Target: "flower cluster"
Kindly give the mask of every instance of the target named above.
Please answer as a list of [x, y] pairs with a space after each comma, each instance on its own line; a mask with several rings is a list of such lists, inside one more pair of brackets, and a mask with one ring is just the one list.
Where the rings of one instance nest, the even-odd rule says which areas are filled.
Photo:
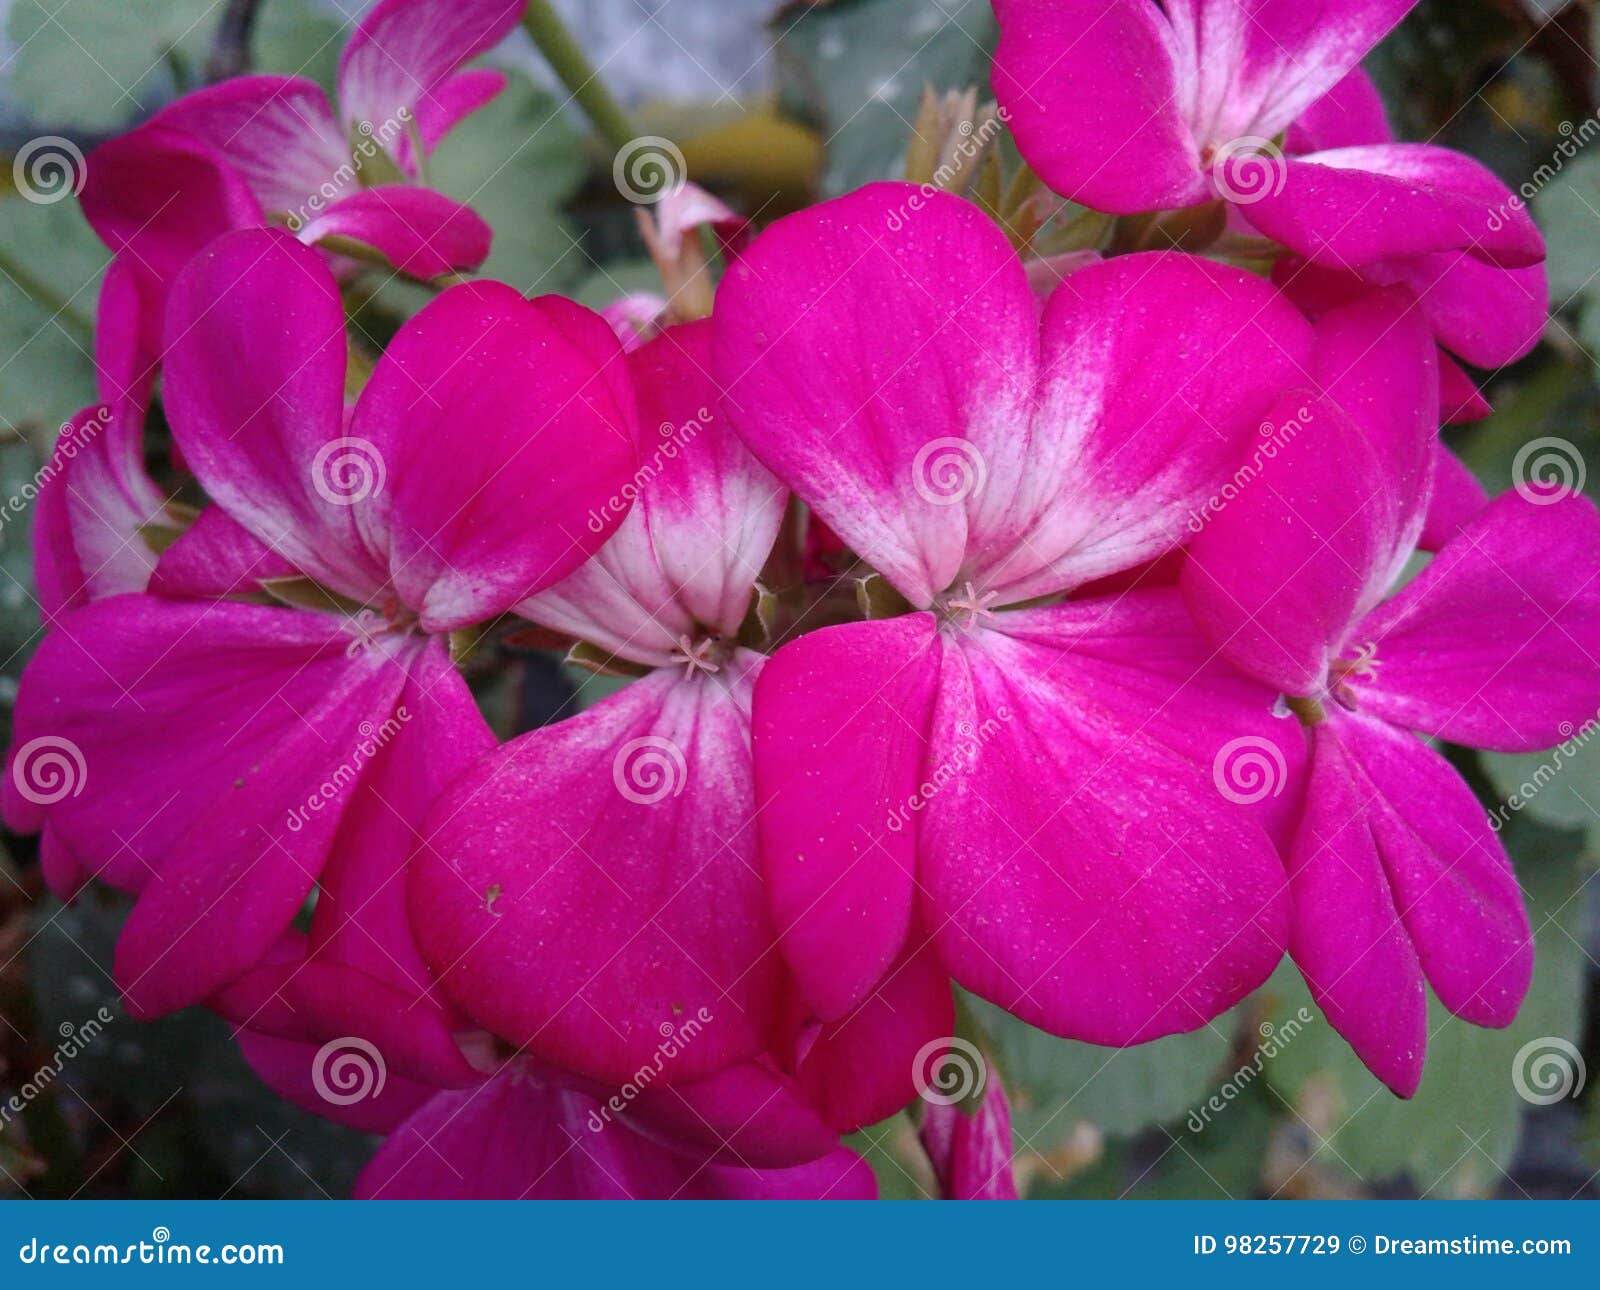
[[[959, 1037], [951, 982], [1058, 1036], [1119, 1047], [1202, 1026], [1258, 987], [1288, 953], [1330, 1022], [1388, 1087], [1408, 1097], [1423, 1075], [1428, 995], [1479, 1026], [1509, 1024], [1532, 974], [1530, 925], [1499, 835], [1434, 740], [1511, 752], [1551, 747], [1600, 706], [1600, 517], [1585, 498], [1530, 487], [1490, 500], [1439, 439], [1440, 424], [1488, 411], [1461, 363], [1503, 365], [1536, 344], [1547, 312], [1540, 234], [1502, 185], [1468, 157], [1393, 140], [1360, 62], [1414, 0], [997, 0], [996, 114], [912, 150], [956, 157], [921, 184], [876, 183], [754, 230], [699, 188], [670, 192], [643, 224], [666, 290], [606, 311], [460, 277], [488, 254], [488, 226], [422, 181], [432, 145], [500, 87], [496, 72], [458, 69], [517, 23], [514, 0], [383, 0], [343, 52], [337, 114], [309, 82], [251, 76], [184, 98], [91, 156], [83, 209], [117, 257], [100, 296], [97, 433], [68, 432], [37, 505], [38, 584], [49, 631], [22, 681], [4, 800], [10, 826], [39, 833], [47, 881], [66, 898], [93, 879], [133, 895], [114, 965], [128, 1011], [143, 1018], [201, 1004], [229, 1019], [260, 1076], [294, 1102], [387, 1137], [359, 1184], [365, 1196], [866, 1196], [875, 1184], [840, 1138], [925, 1095], [925, 1065]], [[582, 711], [503, 741], [467, 683], [479, 660], [552, 645], [628, 683]], [[978, 1052], [979, 1106], [929, 1105], [921, 1137], [946, 1195], [1015, 1196], [999, 1055]], [[440, 288], [377, 355], [349, 327], [340, 287], [378, 262]], [[1014, 210], [969, 197], [1003, 121], [1026, 166]], [[158, 385], [184, 502], [146, 475], [143, 422]], [[328, 1057], [342, 1042], [377, 1060], [370, 1096], [329, 1095]], [[1052, 227], [1098, 236], [1052, 254]]]

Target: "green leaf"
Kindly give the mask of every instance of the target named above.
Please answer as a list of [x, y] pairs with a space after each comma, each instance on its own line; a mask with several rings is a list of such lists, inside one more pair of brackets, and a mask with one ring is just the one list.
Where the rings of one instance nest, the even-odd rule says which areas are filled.
[[555, 98], [534, 88], [525, 77], [512, 72], [509, 86], [494, 103], [466, 120], [449, 135], [429, 161], [429, 180], [437, 187], [474, 208], [494, 229], [494, 247], [482, 273], [534, 294], [563, 290], [591, 267], [560, 207], [576, 190], [584, 172], [580, 141]]
[[796, 14], [786, 8], [774, 22], [780, 95], [786, 109], [817, 127], [826, 142], [827, 161], [822, 184], [831, 196], [877, 179], [899, 178], [909, 136], [925, 83], [940, 91], [976, 86], [987, 97], [991, 58], [997, 34], [989, 0], [951, 0], [932, 6], [924, 0], [841, 0]]
[[1219, 1071], [1225, 1066], [1238, 1018], [1231, 1012], [1192, 1033], [1172, 1036], [1127, 1049], [1107, 1048], [1054, 1037], [984, 1001], [965, 995], [964, 999], [991, 1040], [1013, 1104], [1013, 1121], [1019, 1142], [1045, 1152], [1066, 1139], [1080, 1122], [1086, 1121], [1111, 1135], [1129, 1135], [1155, 1124], [1177, 1120], [1216, 1086]]
[[1559, 828], [1585, 831], [1592, 839], [1600, 837], [1600, 737], [1600, 725], [1592, 721], [1577, 730], [1563, 744], [1547, 752], [1518, 755], [1481, 753], [1482, 763], [1492, 783], [1506, 800], [1497, 817], [1503, 820], [1520, 810], [1539, 822]]
[[[0, 383], [0, 430], [30, 439], [43, 460], [60, 425], [81, 408], [97, 401], [90, 331], [102, 275], [109, 256], [85, 223], [74, 201], [68, 199], [40, 205], [17, 197], [5, 199], [0, 217]], [[60, 309], [35, 298], [36, 289], [63, 302]]]
[[[1587, 875], [1576, 859], [1572, 837], [1517, 819], [1505, 833], [1523, 885], [1536, 938], [1537, 963], [1533, 985], [1514, 1024], [1503, 1031], [1482, 1030], [1451, 1016], [1430, 1000], [1430, 1039], [1424, 1080], [1409, 1103], [1394, 1096], [1364, 1068], [1341, 1038], [1321, 1020], [1267, 1067], [1270, 1084], [1298, 1114], [1313, 1137], [1310, 1165], [1348, 1175], [1368, 1187], [1405, 1175], [1422, 1195], [1439, 1198], [1489, 1195], [1499, 1184], [1517, 1143], [1521, 1112], [1527, 1109], [1514, 1078], [1519, 1051], [1532, 1041], [1552, 1036], [1576, 1043], [1580, 1033], [1584, 956], [1575, 939], [1580, 903], [1576, 898]], [[1278, 984], [1288, 996], [1283, 1009], [1314, 1008], [1303, 986], [1286, 975]]]
[[1551, 155], [1546, 170], [1535, 174], [1528, 182], [1540, 188], [1532, 202], [1532, 210], [1545, 235], [1548, 251], [1546, 267], [1550, 282], [1553, 308], [1560, 309], [1580, 293], [1591, 297], [1598, 293], [1594, 279], [1594, 248], [1600, 237], [1600, 155], [1584, 151], [1576, 138], [1564, 138]]

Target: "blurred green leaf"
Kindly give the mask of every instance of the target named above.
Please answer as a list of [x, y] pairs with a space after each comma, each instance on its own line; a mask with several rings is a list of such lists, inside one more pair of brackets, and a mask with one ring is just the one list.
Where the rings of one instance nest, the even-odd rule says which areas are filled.
[[1600, 836], [1600, 741], [1594, 728], [1579, 728], [1567, 742], [1548, 752], [1519, 755], [1484, 753], [1481, 761], [1493, 784], [1508, 801], [1514, 796], [1519, 804], [1516, 808], [1543, 823], [1559, 828], [1585, 831], [1592, 842]]
[[1584, 151], [1578, 138], [1565, 138], [1549, 160], [1550, 171], [1532, 176], [1529, 182], [1541, 185], [1532, 202], [1532, 209], [1546, 237], [1548, 256], [1546, 266], [1550, 281], [1553, 308], [1560, 309], [1580, 296], [1591, 298], [1600, 293], [1596, 275], [1595, 248], [1600, 239], [1600, 151]]
[[830, 196], [874, 180], [898, 177], [924, 85], [943, 91], [978, 86], [982, 96], [989, 96], [989, 67], [997, 32], [988, 0], [952, 0], [931, 6], [923, 0], [842, 0], [797, 12], [790, 6], [774, 22], [780, 95], [785, 108], [816, 127], [824, 139], [827, 157], [822, 186]]

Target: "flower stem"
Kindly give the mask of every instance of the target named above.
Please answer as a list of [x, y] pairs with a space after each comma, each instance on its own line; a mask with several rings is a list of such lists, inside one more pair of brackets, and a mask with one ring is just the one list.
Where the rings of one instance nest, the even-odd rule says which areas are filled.
[[529, 0], [523, 19], [523, 25], [560, 80], [610, 147], [620, 150], [638, 136], [629, 117], [606, 88], [599, 75], [548, 0]]

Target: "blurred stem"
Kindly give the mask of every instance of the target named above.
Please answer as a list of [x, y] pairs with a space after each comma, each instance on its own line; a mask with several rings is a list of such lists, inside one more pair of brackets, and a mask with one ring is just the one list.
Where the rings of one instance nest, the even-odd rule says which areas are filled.
[[611, 148], [619, 151], [637, 136], [629, 117], [605, 87], [597, 71], [572, 36], [548, 0], [529, 0], [523, 19], [523, 25], [560, 80]]
[[13, 281], [23, 293], [69, 327], [86, 346], [93, 344], [93, 323], [73, 309], [68, 301], [30, 271], [19, 264], [6, 252], [0, 250], [0, 272]]
[[204, 84], [211, 85], [248, 72], [252, 66], [251, 39], [261, 0], [228, 0], [215, 34], [203, 71]]

